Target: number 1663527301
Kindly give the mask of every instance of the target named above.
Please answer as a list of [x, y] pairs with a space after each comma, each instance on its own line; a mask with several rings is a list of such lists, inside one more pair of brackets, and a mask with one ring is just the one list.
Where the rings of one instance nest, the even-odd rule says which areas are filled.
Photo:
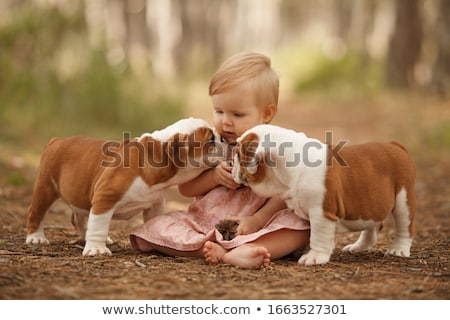
[[300, 314], [304, 315], [308, 314], [313, 315], [323, 314], [324, 315], [328, 314], [333, 315], [347, 315], [344, 304], [335, 305], [327, 304], [275, 304], [268, 304], [268, 314], [281, 314], [285, 315], [292, 314]]

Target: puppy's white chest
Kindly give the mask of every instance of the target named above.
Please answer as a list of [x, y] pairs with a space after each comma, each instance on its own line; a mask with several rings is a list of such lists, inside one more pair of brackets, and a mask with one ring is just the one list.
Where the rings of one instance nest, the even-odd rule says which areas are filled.
[[140, 210], [149, 208], [155, 203], [163, 201], [165, 196], [165, 190], [162, 184], [158, 184], [150, 187], [143, 181], [141, 177], [137, 177], [118, 203], [117, 204], [117, 208], [115, 212], [115, 218], [127, 218], [135, 214]]
[[294, 210], [296, 214], [300, 217], [304, 219], [309, 220], [309, 218], [308, 211], [306, 210], [297, 203], [296, 203], [292, 197], [289, 197], [284, 199], [286, 204], [289, 209]]

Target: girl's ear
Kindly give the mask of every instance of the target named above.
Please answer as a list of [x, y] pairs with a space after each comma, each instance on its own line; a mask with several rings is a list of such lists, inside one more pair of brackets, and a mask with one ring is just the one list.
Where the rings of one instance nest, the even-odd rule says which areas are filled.
[[270, 104], [265, 107], [263, 117], [264, 124], [266, 124], [270, 122], [272, 120], [276, 113], [276, 107], [274, 104]]

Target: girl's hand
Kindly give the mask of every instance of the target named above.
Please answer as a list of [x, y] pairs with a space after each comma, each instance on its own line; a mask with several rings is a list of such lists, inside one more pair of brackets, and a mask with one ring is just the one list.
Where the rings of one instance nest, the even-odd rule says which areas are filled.
[[264, 227], [264, 226], [258, 216], [254, 215], [250, 216], [248, 216], [242, 217], [238, 219], [239, 224], [236, 231], [236, 235], [244, 235], [253, 233], [258, 231]]
[[226, 161], [222, 161], [221, 164], [212, 170], [212, 175], [213, 179], [217, 184], [222, 185], [230, 189], [236, 189], [241, 185], [237, 183], [236, 183], [233, 178], [231, 174], [232, 167], [228, 165]]

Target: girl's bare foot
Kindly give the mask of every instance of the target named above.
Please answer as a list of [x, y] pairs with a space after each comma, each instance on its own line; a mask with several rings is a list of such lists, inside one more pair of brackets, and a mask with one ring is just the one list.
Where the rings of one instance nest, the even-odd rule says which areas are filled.
[[215, 264], [222, 262], [240, 267], [246, 269], [259, 269], [262, 267], [267, 266], [270, 262], [270, 254], [265, 247], [246, 244], [228, 251], [218, 244], [210, 241], [206, 241], [203, 251], [205, 259], [208, 263]]
[[203, 252], [205, 259], [208, 263], [215, 264], [220, 263], [218, 262], [222, 261], [222, 258], [227, 252], [228, 251], [221, 246], [216, 243], [209, 241], [207, 241], [204, 245]]
[[228, 252], [222, 256], [222, 262], [230, 264], [246, 269], [259, 269], [262, 267], [267, 266], [270, 262], [270, 254], [266, 248], [261, 246], [256, 246], [248, 244], [236, 248]]

